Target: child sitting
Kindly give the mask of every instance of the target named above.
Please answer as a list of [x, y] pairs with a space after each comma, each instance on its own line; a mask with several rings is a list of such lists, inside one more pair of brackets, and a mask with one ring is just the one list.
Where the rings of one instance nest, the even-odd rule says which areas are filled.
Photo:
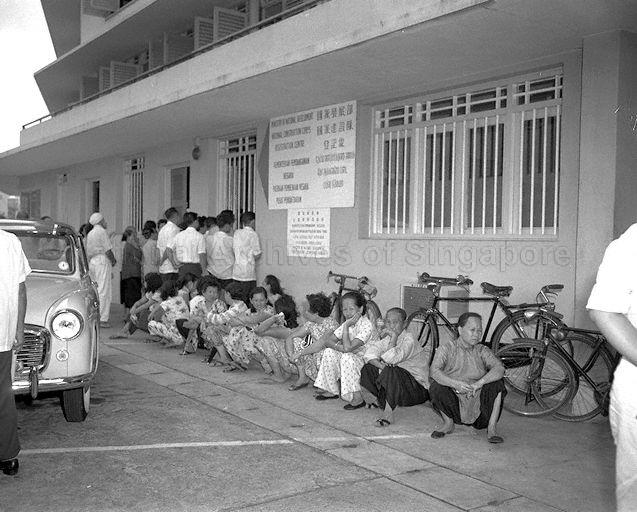
[[110, 336], [109, 339], [122, 339], [127, 338], [131, 335], [138, 329], [148, 332], [148, 326], [149, 316], [152, 310], [160, 301], [160, 297], [158, 291], [162, 285], [162, 279], [160, 274], [154, 272], [146, 274], [144, 278], [145, 286], [145, 294], [141, 299], [134, 303], [130, 310], [129, 316], [125, 324], [118, 333]]
[[185, 343], [185, 338], [178, 328], [177, 321], [181, 320], [185, 321], [189, 319], [189, 309], [187, 304], [182, 297], [178, 295], [177, 284], [173, 281], [164, 282], [160, 290], [160, 294], [162, 301], [159, 307], [151, 314], [151, 318], [148, 324], [149, 331], [152, 335], [159, 336], [162, 342], [169, 348], [181, 347]]

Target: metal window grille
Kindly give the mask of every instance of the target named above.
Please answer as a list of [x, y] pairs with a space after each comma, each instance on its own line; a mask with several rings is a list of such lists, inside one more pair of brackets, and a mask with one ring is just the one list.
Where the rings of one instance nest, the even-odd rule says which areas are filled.
[[478, 88], [430, 98], [415, 98], [410, 102], [376, 108], [373, 141], [370, 234], [380, 236], [516, 235], [527, 236], [557, 236], [562, 86], [561, 70], [554, 70]]
[[128, 186], [128, 196], [127, 221], [128, 225], [134, 226], [140, 232], [143, 226], [143, 205], [144, 173], [145, 161], [144, 157], [138, 157], [125, 161], [125, 169], [126, 179]]
[[244, 211], [254, 211], [255, 207], [254, 201], [255, 195], [254, 190], [256, 166], [256, 152], [257, 146], [256, 135], [245, 135], [224, 140], [220, 142], [219, 159], [219, 189], [220, 194], [219, 201], [223, 209], [233, 210], [237, 220]]

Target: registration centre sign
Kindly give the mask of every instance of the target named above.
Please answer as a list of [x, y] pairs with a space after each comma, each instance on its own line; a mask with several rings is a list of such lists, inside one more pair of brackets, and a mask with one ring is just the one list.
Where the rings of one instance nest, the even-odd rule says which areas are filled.
[[351, 101], [287, 115], [270, 120], [269, 153], [269, 209], [354, 207], [355, 194], [356, 101]]

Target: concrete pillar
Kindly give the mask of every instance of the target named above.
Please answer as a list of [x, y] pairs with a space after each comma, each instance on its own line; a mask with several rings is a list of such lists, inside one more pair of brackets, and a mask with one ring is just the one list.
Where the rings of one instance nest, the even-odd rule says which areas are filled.
[[251, 26], [257, 24], [260, 20], [260, 4], [259, 0], [249, 0], [248, 9], [249, 18], [248, 21], [248, 25]]
[[575, 325], [582, 326], [591, 325], [585, 306], [604, 251], [609, 242], [629, 225], [637, 220], [637, 210], [634, 206], [634, 198], [637, 193], [637, 178], [635, 171], [637, 138], [627, 120], [632, 114], [634, 119], [637, 79], [637, 46], [635, 35], [620, 31], [613, 31], [586, 37], [583, 42], [580, 146], [580, 161], [577, 248]]

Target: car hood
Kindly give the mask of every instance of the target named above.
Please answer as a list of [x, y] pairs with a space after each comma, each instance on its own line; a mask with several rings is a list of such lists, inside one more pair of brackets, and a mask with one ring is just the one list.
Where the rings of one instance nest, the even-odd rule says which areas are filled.
[[63, 277], [46, 276], [30, 274], [26, 279], [27, 297], [28, 304], [25, 322], [44, 326], [47, 312], [51, 306], [65, 296], [80, 289], [80, 283], [75, 279], [71, 279]]

